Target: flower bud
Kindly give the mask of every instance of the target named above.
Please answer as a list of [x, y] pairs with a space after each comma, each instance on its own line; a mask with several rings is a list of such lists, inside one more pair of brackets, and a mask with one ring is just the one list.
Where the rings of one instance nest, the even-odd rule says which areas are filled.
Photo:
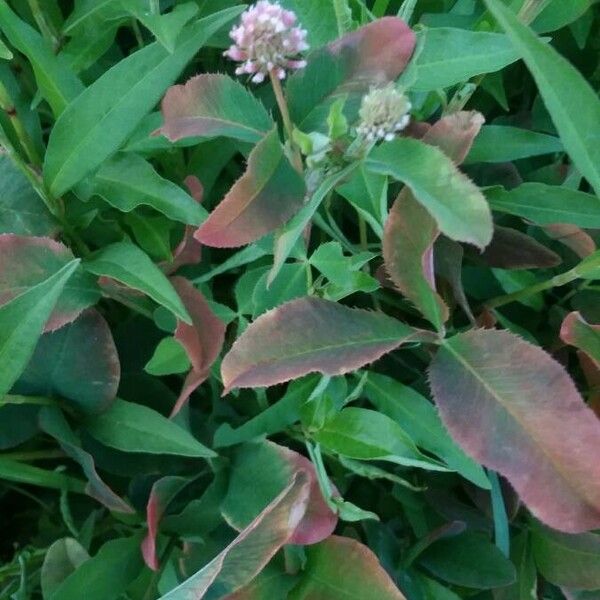
[[360, 122], [357, 128], [358, 135], [372, 142], [381, 140], [390, 141], [407, 126], [410, 120], [411, 103], [403, 92], [396, 89], [391, 83], [382, 88], [373, 88], [363, 98], [359, 112]]

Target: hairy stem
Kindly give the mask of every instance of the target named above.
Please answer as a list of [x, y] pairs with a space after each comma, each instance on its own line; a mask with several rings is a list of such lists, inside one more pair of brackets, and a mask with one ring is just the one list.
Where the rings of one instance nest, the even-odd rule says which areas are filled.
[[269, 73], [270, 79], [275, 95], [277, 103], [282, 119], [288, 142], [292, 151], [292, 162], [295, 169], [300, 173], [303, 171], [301, 155], [296, 145], [293, 140], [293, 127], [289, 112], [288, 106], [284, 95], [280, 80], [272, 69]]

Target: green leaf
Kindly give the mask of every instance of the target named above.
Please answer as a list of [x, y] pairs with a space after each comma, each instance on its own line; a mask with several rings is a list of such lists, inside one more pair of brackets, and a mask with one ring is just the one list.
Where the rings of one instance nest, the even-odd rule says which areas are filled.
[[[127, 15], [126, 4], [123, 0], [78, 0], [74, 9], [66, 20], [63, 26], [63, 33], [71, 35], [86, 26], [92, 25], [97, 27], [99, 23], [105, 26], [108, 21], [121, 19]], [[132, 3], [129, 0], [128, 4]]]
[[72, 573], [84, 562], [89, 559], [89, 555], [77, 540], [70, 538], [63, 538], [54, 542], [48, 549], [45, 555], [40, 574], [42, 593], [45, 600], [51, 597], [51, 596], [65, 579]]
[[186, 372], [190, 369], [191, 365], [185, 350], [181, 344], [173, 337], [167, 337], [160, 341], [155, 350], [153, 355], [144, 368], [147, 373], [156, 376], [161, 376]]
[[307, 562], [301, 576], [301, 580], [288, 597], [289, 600], [311, 600], [319, 598], [357, 600], [375, 599], [380, 600], [404, 600], [404, 597], [382, 566], [374, 553], [366, 546], [351, 538], [332, 536], [322, 543], [306, 547]]
[[126, 452], [156, 454], [208, 458], [216, 456], [214, 452], [200, 443], [188, 432], [172, 421], [168, 420], [159, 413], [145, 406], [118, 399], [109, 410], [88, 423], [86, 429], [93, 437], [105, 445]]
[[221, 373], [226, 393], [234, 388], [268, 386], [287, 381], [315, 371], [328, 375], [338, 375], [352, 371], [376, 359], [406, 342], [420, 338], [426, 333], [408, 326], [384, 314], [346, 307], [333, 302], [313, 297], [305, 297], [282, 305], [263, 315], [253, 322], [236, 341], [222, 362]]
[[498, 71], [518, 60], [519, 54], [513, 47], [508, 37], [504, 34], [474, 31], [456, 28], [436, 27], [417, 34], [425, 39], [422, 51], [416, 59], [417, 79], [412, 88], [419, 91], [430, 91], [451, 86], [468, 81], [472, 76]]
[[133, 509], [107, 486], [98, 474], [93, 457], [81, 447], [81, 442], [77, 435], [72, 431], [62, 412], [55, 406], [46, 406], [41, 409], [39, 416], [39, 423], [40, 429], [57, 440], [65, 453], [80, 465], [88, 480], [86, 491], [89, 495], [100, 502], [112, 511], [128, 514], [133, 513]]
[[50, 105], [55, 116], [59, 116], [69, 104], [83, 92], [84, 86], [70, 68], [66, 59], [60, 55], [55, 55], [51, 46], [37, 31], [17, 17], [4, 0], [0, 0], [0, 27], [12, 45], [27, 57], [32, 66], [40, 92]]
[[535, 562], [542, 576], [548, 581], [558, 586], [572, 588], [579, 590], [596, 590], [600, 588], [600, 535], [589, 533], [570, 535], [551, 530], [536, 523], [532, 529], [532, 545]]
[[337, 184], [353, 172], [357, 165], [353, 164], [340, 171], [327, 176], [315, 191], [310, 199], [281, 230], [277, 235], [274, 246], [274, 259], [273, 266], [268, 276], [267, 283], [270, 286], [280, 272], [282, 266], [290, 255], [298, 240], [327, 195]]
[[299, 24], [308, 31], [307, 39], [311, 47], [315, 48], [333, 40], [337, 37], [338, 33], [335, 11], [332, 3], [328, 2], [324, 3], [320, 0], [281, 0], [280, 4], [290, 10], [294, 11], [297, 15]]
[[531, 29], [521, 23], [513, 12], [497, 0], [485, 0], [488, 8], [509, 36], [515, 48], [523, 58], [536, 82], [540, 93], [556, 127], [564, 146], [578, 169], [596, 191], [600, 195], [600, 101], [597, 94], [578, 71], [553, 48], [540, 40]]
[[482, 467], [464, 453], [460, 447], [454, 442], [443, 425], [433, 404], [414, 390], [389, 377], [371, 372], [368, 376], [364, 390], [369, 401], [382, 413], [401, 425], [419, 447], [442, 458], [449, 467], [482, 488], [489, 489], [490, 483]]
[[534, 156], [562, 152], [564, 148], [559, 138], [545, 134], [514, 127], [489, 125], [482, 127], [465, 162], [469, 164], [480, 162], [507, 162]]
[[499, 549], [482, 535], [477, 533], [467, 532], [458, 536], [437, 541], [424, 551], [419, 560], [422, 565], [435, 576], [450, 583], [462, 586], [480, 589], [490, 589], [509, 585], [515, 581], [516, 573], [513, 564], [501, 553]]
[[105, 600], [119, 597], [142, 571], [143, 563], [139, 549], [140, 539], [138, 535], [133, 537], [113, 539], [102, 546], [96, 555], [82, 563], [73, 573], [66, 578], [47, 600], [81, 600], [82, 590], [85, 590], [85, 596], [87, 600]]
[[459, 171], [450, 158], [437, 148], [410, 138], [401, 138], [385, 143], [374, 149], [365, 160], [365, 167], [373, 172], [389, 175], [406, 184], [411, 190], [416, 200], [423, 205], [436, 221], [441, 231], [453, 240], [471, 243], [483, 249], [491, 240], [493, 232], [491, 215], [487, 202], [479, 189], [464, 175]]
[[25, 176], [16, 168], [8, 156], [0, 155], [0, 233], [12, 233], [31, 236], [51, 236], [57, 231], [57, 224], [51, 215], [41, 199]]
[[598, 0], [571, 0], [567, 3], [562, 0], [550, 0], [545, 7], [532, 23], [532, 28], [537, 32], [542, 33], [555, 31], [577, 20], [588, 11]]
[[198, 136], [208, 138], [222, 136], [253, 143], [260, 141], [273, 127], [273, 122], [262, 103], [240, 83], [223, 74], [202, 74], [188, 80], [185, 85], [177, 85], [169, 88], [162, 102], [161, 107], [164, 124], [158, 131], [172, 141]]
[[124, 212], [129, 212], [141, 205], [146, 205], [174, 220], [193, 225], [199, 225], [209, 215], [203, 207], [178, 185], [160, 176], [148, 162], [138, 155], [131, 153], [119, 153], [103, 163], [98, 172], [82, 187], [86, 196], [99, 195], [111, 205]]
[[486, 190], [486, 196], [490, 205], [493, 210], [519, 216], [540, 225], [549, 225], [559, 223], [566, 223], [585, 228], [600, 228], [600, 203], [596, 196], [564, 187], [547, 185], [540, 183], [525, 183], [513, 189], [508, 191], [500, 187], [493, 187]]
[[45, 325], [51, 314], [66, 283], [77, 268], [80, 261], [75, 259], [65, 265], [47, 279], [24, 292], [6, 304], [0, 306], [0, 363], [3, 367], [0, 371], [0, 398], [8, 392], [26, 366], [34, 351], [37, 341], [43, 330]]
[[13, 54], [0, 38], [0, 59], [9, 60], [13, 59]]
[[48, 470], [39, 468], [20, 461], [12, 460], [8, 458], [0, 457], [0, 480], [3, 480], [46, 488], [69, 491], [76, 493], [83, 494], [85, 489], [85, 483], [78, 479], [53, 470]]
[[510, 558], [516, 569], [517, 578], [514, 584], [494, 590], [494, 597], [498, 600], [534, 600], [537, 596], [537, 570], [534, 562], [531, 545], [531, 537], [527, 530], [511, 538], [510, 551]]
[[314, 434], [314, 438], [326, 448], [349, 458], [360, 460], [383, 460], [406, 466], [415, 466], [430, 470], [443, 471], [447, 470], [441, 464], [429, 459], [419, 451], [413, 441], [401, 426], [385, 415], [373, 410], [354, 407], [344, 409], [325, 424], [319, 431]]
[[157, 42], [153, 43], [123, 59], [106, 72], [77, 97], [60, 116], [51, 132], [44, 167], [44, 179], [53, 196], [59, 196], [76, 184], [121, 147], [123, 143], [199, 49], [210, 37], [239, 13], [240, 8], [231, 8], [211, 15], [185, 28], [180, 37], [175, 51], [171, 54]]
[[74, 321], [53, 332], [44, 334], [39, 340], [29, 363], [14, 386], [14, 393], [62, 398], [69, 407], [86, 414], [99, 413], [108, 408], [116, 396], [120, 378], [120, 366], [117, 352], [109, 326], [101, 315], [95, 310], [87, 310]]
[[142, 292], [169, 310], [182, 321], [191, 324], [191, 319], [178, 295], [169, 281], [159, 268], [154, 264], [146, 254], [135, 245], [125, 242], [119, 242], [105, 247], [95, 253], [83, 263], [86, 270], [96, 275], [110, 277], [132, 288]]
[[184, 2], [186, 3], [176, 5], [173, 10], [166, 14], [152, 14], [145, 5], [138, 5], [134, 3], [130, 11], [146, 28], [150, 30], [157, 40], [171, 53], [175, 51], [176, 43], [179, 36], [183, 28], [199, 11], [198, 5], [194, 2]]

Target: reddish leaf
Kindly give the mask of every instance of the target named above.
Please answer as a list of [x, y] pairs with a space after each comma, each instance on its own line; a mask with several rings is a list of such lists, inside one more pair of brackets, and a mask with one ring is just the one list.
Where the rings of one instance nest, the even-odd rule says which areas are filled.
[[226, 326], [212, 311], [205, 298], [189, 281], [182, 277], [172, 277], [171, 283], [179, 295], [185, 307], [192, 319], [192, 325], [188, 325], [182, 321], [178, 321], [175, 337], [186, 350], [192, 367], [185, 381], [179, 397], [171, 413], [171, 417], [177, 414], [185, 404], [193, 391], [208, 377], [210, 368], [218, 356], [224, 342]]
[[142, 555], [147, 566], [156, 572], [160, 567], [159, 561], [156, 551], [156, 538], [158, 531], [159, 524], [169, 504], [186, 485], [190, 482], [190, 478], [175, 476], [167, 476], [159, 479], [153, 485], [147, 503], [146, 511], [147, 519], [148, 532], [141, 544]]
[[586, 380], [590, 389], [590, 393], [588, 399], [588, 403], [590, 407], [598, 417], [600, 420], [600, 365], [589, 357], [586, 353], [579, 351], [577, 352], [580, 364]]
[[591, 325], [586, 322], [579, 312], [572, 312], [567, 315], [563, 321], [560, 332], [561, 339], [567, 344], [577, 347], [588, 355], [596, 364], [600, 369], [600, 325]]
[[210, 137], [225, 136], [248, 142], [258, 142], [273, 127], [273, 123], [263, 105], [240, 83], [223, 74], [202, 74], [189, 79], [185, 85], [176, 85], [169, 88], [162, 102], [161, 107], [165, 125], [156, 132], [163, 134], [172, 141], [195, 136]]
[[[449, 315], [448, 308], [436, 292], [433, 263], [433, 246], [440, 233], [435, 220], [425, 208], [417, 201], [409, 188], [405, 187], [394, 202], [386, 222], [383, 243], [383, 254], [387, 270], [400, 292], [413, 302], [426, 318], [441, 331]], [[478, 112], [460, 112], [443, 118], [426, 130], [422, 138], [423, 142], [439, 147], [458, 165], [464, 160], [484, 120]]]
[[203, 244], [215, 247], [236, 247], [255, 241], [284, 223], [302, 206], [305, 192], [305, 185], [303, 179], [292, 167], [285, 155], [275, 128], [250, 152], [246, 172], [233, 186], [218, 206], [196, 232], [195, 237]]
[[476, 137], [485, 121], [483, 115], [476, 111], [460, 111], [442, 118], [425, 131], [421, 139], [426, 143], [438, 147], [458, 165], [463, 163], [471, 148]]
[[[74, 258], [72, 252], [61, 243], [46, 237], [30, 237], [3, 233], [0, 237], [0, 305], [5, 303], [46, 279]], [[100, 291], [94, 277], [78, 268], [68, 281], [46, 326], [44, 331], [53, 331], [73, 321], [86, 308], [96, 303], [100, 297]]]
[[[323, 498], [312, 463], [302, 455], [269, 441], [243, 444], [234, 455], [228, 491], [222, 506], [223, 515], [231, 526], [238, 530], [242, 529], [277, 495], [284, 489], [299, 471], [307, 475], [310, 486], [309, 501], [304, 515], [290, 539], [290, 543], [305, 545], [317, 543], [328, 537], [335, 529], [338, 519]], [[244, 498], [244, 502], [240, 502], [240, 498]]]
[[342, 95], [347, 96], [344, 110], [350, 121], [354, 120], [362, 94], [372, 86], [379, 86], [396, 79], [405, 69], [413, 53], [417, 38], [405, 22], [396, 17], [384, 17], [347, 34], [326, 46], [318, 49], [309, 55], [307, 67], [293, 75], [287, 85], [287, 92], [292, 120], [303, 131], [316, 130], [323, 126], [331, 104]]
[[225, 387], [224, 394], [237, 387], [258, 387], [274, 385], [313, 372], [318, 372], [328, 375], [340, 375], [359, 368], [408, 341], [419, 339], [425, 334], [381, 313], [346, 307], [337, 303], [313, 297], [305, 297], [284, 304], [262, 315], [248, 327], [223, 360], [221, 368], [222, 379]]
[[593, 253], [596, 249], [596, 245], [592, 237], [582, 229], [574, 225], [561, 223], [548, 225], [544, 227], [545, 233], [551, 238], [557, 240], [575, 252], [579, 257], [584, 258]]
[[[542, 350], [505, 331], [475, 330], [452, 337], [442, 345], [430, 368], [431, 386], [443, 420], [451, 434], [467, 453], [487, 467], [497, 471], [506, 477], [535, 516], [552, 527], [566, 532], [577, 533], [600, 527], [600, 463], [597, 459], [597, 450], [600, 445], [600, 422], [586, 405], [563, 367]], [[560, 435], [565, 431], [576, 432], [576, 435]]]
[[222, 597], [233, 593], [251, 581], [264, 567], [279, 549], [289, 541], [305, 512], [309, 496], [309, 483], [305, 472], [299, 472], [290, 483], [221, 553], [194, 575], [170, 592], [163, 596], [161, 600], [179, 600], [183, 598], [203, 599], [206, 593], [218, 586], [218, 596]]
[[[195, 228], [187, 224], [185, 227], [183, 238], [175, 250], [171, 262], [162, 262], [161, 267], [166, 274], [173, 273], [182, 266], [187, 265], [191, 265], [199, 263], [201, 259], [201, 244], [194, 238]], [[202, 184], [198, 178], [194, 176], [189, 176], [184, 180], [192, 196], [198, 203], [202, 202], [204, 191]]]
[[490, 266], [503, 269], [517, 269], [550, 268], [562, 263], [560, 256], [547, 248], [533, 238], [517, 230], [495, 225], [493, 238], [480, 257]]
[[323, 542], [306, 549], [307, 561], [300, 583], [294, 588], [289, 596], [289, 600], [322, 600], [342, 597], [349, 600], [405, 600], [403, 595], [383, 568], [376, 556], [370, 549], [354, 539], [336, 536], [332, 536]]

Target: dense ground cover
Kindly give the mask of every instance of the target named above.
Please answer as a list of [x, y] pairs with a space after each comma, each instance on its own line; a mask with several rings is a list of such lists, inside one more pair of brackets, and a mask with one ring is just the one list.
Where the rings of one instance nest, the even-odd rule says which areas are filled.
[[59, 600], [159, 599], [450, 600], [461, 598], [594, 600], [600, 596], [600, 454], [600, 101], [600, 12], [594, 0], [288, 0], [245, 5], [229, 0], [0, 0], [0, 598]]

